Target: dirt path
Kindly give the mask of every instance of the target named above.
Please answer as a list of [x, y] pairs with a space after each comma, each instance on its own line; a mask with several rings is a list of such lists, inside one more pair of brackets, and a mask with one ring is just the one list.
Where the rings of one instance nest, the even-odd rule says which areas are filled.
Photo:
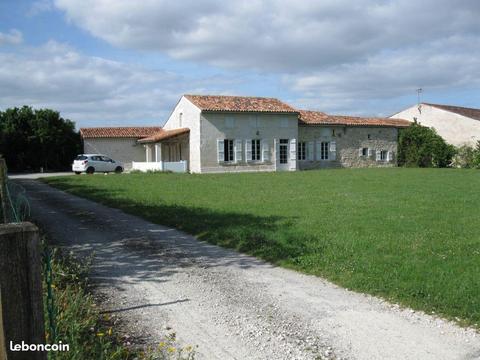
[[127, 319], [132, 327], [151, 336], [152, 341], [157, 342], [170, 328], [175, 330], [181, 343], [199, 346], [199, 358], [212, 359], [313, 359], [317, 358], [374, 359], [480, 359], [480, 336], [472, 330], [462, 329], [448, 322], [420, 313], [404, 310], [375, 298], [347, 291], [319, 278], [275, 267], [253, 258], [201, 242], [177, 230], [153, 224], [131, 215], [59, 191], [33, 180], [20, 180], [28, 191], [34, 216], [59, 244], [68, 246], [77, 251], [95, 251], [94, 276], [102, 291], [108, 294], [111, 300], [105, 306]]

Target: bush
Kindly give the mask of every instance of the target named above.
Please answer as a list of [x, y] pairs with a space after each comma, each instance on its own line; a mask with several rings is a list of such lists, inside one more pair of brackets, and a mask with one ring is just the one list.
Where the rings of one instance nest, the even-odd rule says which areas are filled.
[[468, 145], [464, 145], [458, 148], [457, 149], [456, 154], [453, 159], [452, 166], [458, 168], [471, 168], [473, 167], [474, 157], [474, 148]]
[[459, 168], [480, 168], [480, 140], [475, 147], [468, 145], [464, 145], [458, 148], [457, 149], [455, 157], [453, 159], [452, 166]]
[[479, 169], [480, 169], [480, 141], [478, 141], [476, 146], [474, 150], [472, 165], [472, 167]]
[[435, 129], [422, 126], [415, 122], [409, 127], [400, 131], [399, 139], [398, 160], [399, 166], [416, 167], [446, 167], [450, 166], [456, 151], [454, 146], [446, 143], [444, 139], [436, 133]]

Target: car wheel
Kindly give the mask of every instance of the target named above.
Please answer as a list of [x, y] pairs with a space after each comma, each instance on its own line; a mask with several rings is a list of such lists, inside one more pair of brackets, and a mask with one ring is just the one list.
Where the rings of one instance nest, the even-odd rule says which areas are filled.
[[86, 169], [86, 173], [89, 174], [93, 174], [95, 171], [94, 167], [89, 167]]
[[80, 175], [81, 173], [82, 172], [75, 171], [76, 176], [77, 175]]
[[121, 173], [123, 172], [123, 168], [120, 166], [119, 166], [115, 168], [115, 173], [119, 174], [117, 173]]

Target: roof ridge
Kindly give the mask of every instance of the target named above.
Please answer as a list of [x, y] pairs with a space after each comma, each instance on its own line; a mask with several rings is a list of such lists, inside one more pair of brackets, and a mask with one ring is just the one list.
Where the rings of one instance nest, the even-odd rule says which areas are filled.
[[480, 109], [476, 108], [472, 108], [461, 106], [451, 105], [447, 105], [428, 103], [420, 103], [423, 105], [431, 106], [441, 110], [446, 111], [460, 115], [474, 120], [480, 120]]
[[476, 108], [463, 106], [456, 105], [442, 104], [430, 103], [422, 102], [421, 105], [437, 106], [446, 107], [458, 108], [472, 110], [480, 111], [480, 108]]
[[248, 98], [268, 99], [272, 99], [284, 102], [283, 101], [277, 98], [273, 97], [254, 96], [248, 95], [229, 95], [209, 94], [185, 94], [182, 96], [189, 97], [187, 96], [204, 97], [228, 97], [235, 98], [233, 97]]
[[79, 129], [121, 129], [138, 128], [163, 128], [160, 126], [100, 126], [98, 127], [82, 127]]
[[285, 113], [298, 114], [298, 110], [285, 102], [277, 98], [253, 96], [229, 95], [197, 95], [185, 94], [184, 97], [191, 102], [202, 111], [223, 112], [257, 112], [280, 113]]

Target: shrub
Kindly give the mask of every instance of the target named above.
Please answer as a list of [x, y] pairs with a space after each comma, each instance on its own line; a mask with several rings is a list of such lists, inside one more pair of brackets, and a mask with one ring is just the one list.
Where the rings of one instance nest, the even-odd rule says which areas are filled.
[[474, 164], [475, 150], [472, 146], [466, 145], [464, 145], [458, 148], [457, 149], [456, 154], [453, 159], [452, 165], [453, 167], [462, 168], [470, 168], [474, 167], [473, 162]]
[[446, 143], [444, 139], [436, 133], [435, 129], [422, 126], [415, 122], [409, 127], [400, 131], [399, 139], [398, 160], [399, 166], [416, 167], [446, 167], [450, 166], [456, 151], [454, 146]]

